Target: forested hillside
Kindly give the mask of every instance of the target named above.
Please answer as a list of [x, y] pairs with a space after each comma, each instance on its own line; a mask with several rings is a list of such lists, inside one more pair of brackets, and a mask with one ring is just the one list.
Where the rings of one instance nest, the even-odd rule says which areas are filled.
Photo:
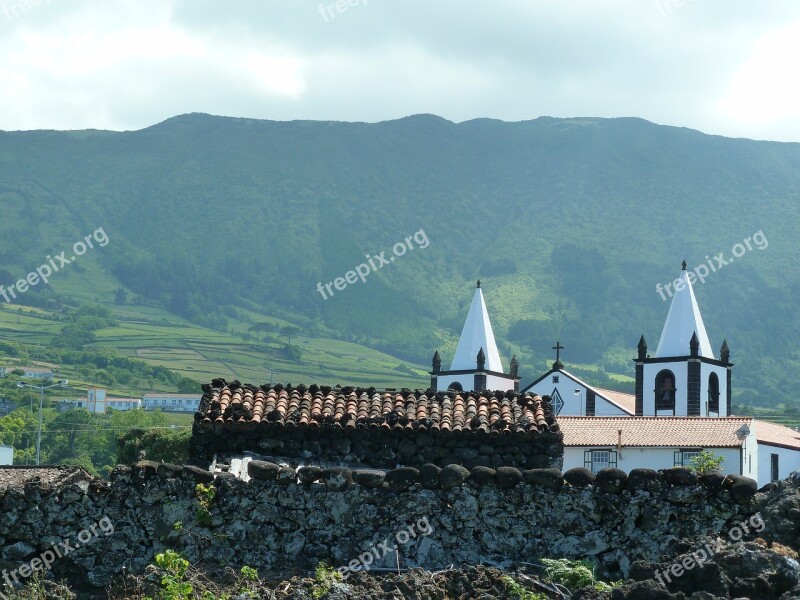
[[[138, 132], [0, 132], [0, 284], [7, 286], [101, 227], [110, 240], [70, 265], [88, 288], [99, 273], [113, 277], [129, 302], [150, 303], [206, 327], [225, 330], [243, 314], [283, 319], [307, 335], [352, 341], [414, 363], [426, 364], [437, 347], [448, 365], [477, 278], [481, 279], [505, 363], [517, 352], [524, 379], [534, 379], [552, 358], [550, 348], [558, 338], [565, 346], [564, 363], [597, 364], [609, 372], [628, 373], [639, 335], [644, 333], [654, 352], [669, 303], [655, 289], [677, 278], [683, 258], [693, 267], [710, 261], [718, 269], [694, 287], [715, 351], [726, 337], [733, 353], [735, 401], [755, 405], [794, 401], [793, 385], [800, 375], [797, 299], [800, 288], [796, 238], [800, 215], [800, 145], [724, 138], [632, 119], [541, 119], [512, 123], [483, 119], [457, 124], [426, 114], [378, 124], [326, 122], [271, 122], [193, 114], [180, 116]], [[316, 285], [333, 281], [383, 252], [394, 260], [325, 298]], [[20, 302], [55, 309], [69, 295], [56, 272], [44, 293], [41, 284], [20, 296]], [[731, 261], [733, 247], [760, 232], [765, 244], [755, 245]], [[408, 248], [401, 257], [392, 251], [399, 242]], [[291, 351], [291, 332], [284, 332], [286, 347]], [[91, 348], [102, 344], [101, 338], [85, 341]], [[728, 265], [713, 259], [722, 252]]]

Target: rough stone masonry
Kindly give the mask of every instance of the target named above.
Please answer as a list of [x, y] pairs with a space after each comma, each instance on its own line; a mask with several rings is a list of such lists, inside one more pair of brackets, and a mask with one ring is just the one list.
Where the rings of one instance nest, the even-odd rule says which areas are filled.
[[[1, 568], [13, 569], [106, 516], [115, 528], [109, 537], [99, 536], [52, 564], [53, 573], [78, 585], [104, 586], [123, 571], [140, 572], [168, 547], [183, 553], [192, 563], [254, 567], [263, 573], [313, 567], [322, 560], [338, 568], [424, 518], [430, 534], [410, 539], [382, 558], [382, 566], [439, 568], [459, 563], [533, 561], [540, 557], [595, 557], [609, 576], [627, 575], [633, 560], [656, 562], [683, 541], [726, 530], [734, 523], [755, 513], [755, 482], [739, 477], [714, 474], [700, 478], [682, 467], [663, 471], [635, 470], [628, 474], [611, 468], [595, 476], [581, 468], [562, 474], [554, 469], [466, 468], [462, 465], [407, 467], [386, 471], [307, 467], [297, 470], [258, 460], [249, 463], [249, 483], [225, 473], [213, 480], [210, 472], [201, 468], [143, 461], [131, 466], [117, 466], [109, 481], [92, 477], [78, 468], [0, 469], [0, 522]], [[207, 519], [198, 518], [197, 484], [216, 488]]]

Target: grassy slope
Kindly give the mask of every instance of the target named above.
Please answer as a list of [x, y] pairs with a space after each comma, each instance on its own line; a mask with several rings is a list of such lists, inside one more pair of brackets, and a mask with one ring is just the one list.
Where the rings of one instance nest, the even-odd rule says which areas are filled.
[[[714, 275], [696, 291], [715, 348], [727, 337], [737, 363], [735, 396], [744, 403], [769, 403], [785, 397], [800, 374], [795, 297], [800, 291], [800, 273], [794, 243], [800, 203], [800, 146], [733, 140], [628, 119], [547, 119], [518, 123], [478, 120], [458, 125], [427, 115], [378, 124], [272, 122], [185, 115], [142, 131], [117, 134], [38, 132], [0, 134], [0, 199], [7, 219], [0, 223], [0, 267], [21, 274], [101, 224], [113, 242], [80, 260], [85, 272], [66, 270], [53, 280], [55, 290], [78, 299], [107, 302], [119, 281], [101, 268], [146, 260], [166, 266], [167, 277], [144, 281], [152, 294], [167, 286], [193, 294], [208, 307], [249, 307], [255, 321], [268, 317], [303, 326], [295, 341], [305, 352], [302, 367], [280, 359], [277, 338], [265, 353], [250, 351], [240, 338], [195, 327], [161, 309], [139, 306], [120, 308], [124, 326], [100, 333], [102, 342], [173, 366], [198, 378], [234, 372], [244, 379], [263, 379], [267, 363], [276, 365], [282, 380], [320, 379], [332, 382], [425, 386], [424, 372], [415, 381], [392, 369], [402, 361], [361, 349], [370, 346], [423, 363], [437, 346], [447, 363], [465, 315], [474, 279], [481, 276], [504, 361], [517, 351], [523, 375], [533, 377], [546, 367], [555, 338], [567, 344], [566, 363], [596, 364], [604, 350], [619, 346], [631, 355], [642, 331], [654, 348], [668, 307], [652, 289], [674, 277], [681, 257], [695, 264], [762, 228], [771, 244]], [[324, 303], [313, 290], [317, 281], [328, 281], [422, 227], [431, 243]], [[47, 342], [55, 324], [44, 320], [34, 329], [17, 329], [14, 338]], [[513, 325], [523, 320], [553, 325], [541, 335], [525, 330], [512, 342], [506, 334]], [[513, 258], [515, 273], [492, 273], [491, 261]], [[233, 319], [228, 326], [237, 332], [250, 325]], [[328, 339], [338, 336], [354, 340], [355, 346]]]

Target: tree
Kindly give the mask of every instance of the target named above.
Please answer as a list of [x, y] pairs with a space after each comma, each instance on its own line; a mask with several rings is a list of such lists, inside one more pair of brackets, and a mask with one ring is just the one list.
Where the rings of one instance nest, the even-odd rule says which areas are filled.
[[90, 450], [99, 443], [102, 444], [102, 440], [96, 434], [94, 430], [96, 425], [94, 416], [85, 409], [78, 408], [66, 411], [58, 415], [48, 426], [48, 436], [51, 441], [55, 438], [55, 443], [51, 442], [49, 446], [53, 448], [50, 452], [50, 462], [59, 462], [67, 458], [75, 458], [78, 454], [77, 449], [79, 440], [81, 447], [85, 450]]
[[177, 384], [177, 388], [179, 393], [195, 393], [199, 392], [200, 384], [196, 381], [187, 377], [181, 377]]
[[268, 322], [260, 322], [253, 325], [249, 328], [249, 331], [256, 333], [256, 344], [259, 344], [258, 333], [261, 332], [265, 334], [275, 330], [275, 326]]
[[114, 300], [116, 305], [123, 305], [128, 302], [128, 298], [127, 293], [124, 288], [120, 287], [115, 290], [115, 296]]
[[301, 331], [298, 327], [289, 325], [282, 328], [281, 327], [280, 334], [287, 338], [287, 344], [291, 347], [291, 340], [292, 336], [297, 334]]
[[725, 458], [717, 455], [713, 451], [707, 450], [703, 450], [696, 456], [691, 459], [690, 462], [689, 468], [701, 475], [705, 473], [718, 470]]

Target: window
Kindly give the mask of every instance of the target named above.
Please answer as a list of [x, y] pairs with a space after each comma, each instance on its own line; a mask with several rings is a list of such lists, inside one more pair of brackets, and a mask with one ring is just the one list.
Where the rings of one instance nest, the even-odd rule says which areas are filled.
[[563, 408], [564, 402], [557, 388], [554, 389], [551, 395], [551, 401], [555, 414], [559, 415]]
[[588, 450], [584, 452], [584, 466], [596, 474], [600, 469], [610, 467], [617, 468], [617, 452], [609, 449], [599, 449], [597, 450]]
[[459, 392], [463, 391], [463, 387], [460, 383], [456, 381], [457, 382], [453, 382], [448, 386], [448, 390], [456, 391]]
[[693, 458], [699, 455], [702, 449], [682, 449], [674, 452], [674, 466], [680, 466], [689, 467]]
[[663, 416], [667, 415], [674, 416], [675, 412], [675, 395], [676, 391], [675, 384], [675, 375], [669, 370], [663, 370], [657, 374], [655, 382], [655, 416]]
[[719, 379], [716, 373], [711, 373], [708, 382], [708, 414], [710, 415], [719, 416]]
[[771, 481], [777, 481], [780, 479], [779, 472], [779, 455], [775, 453], [771, 453]]
[[166, 399], [162, 399], [161, 403], [162, 405], [166, 405], [167, 402]]

